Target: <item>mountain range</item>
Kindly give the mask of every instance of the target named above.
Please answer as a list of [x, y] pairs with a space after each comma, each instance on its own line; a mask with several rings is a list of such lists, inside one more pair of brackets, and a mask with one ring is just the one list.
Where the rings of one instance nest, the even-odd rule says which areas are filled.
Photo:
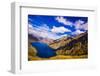
[[[77, 57], [81, 58], [79, 57], [84, 55], [84, 58], [87, 58], [88, 54], [88, 35], [87, 31], [85, 32], [80, 34], [76, 36], [70, 37], [65, 36], [59, 39], [55, 40], [46, 38], [38, 37], [34, 35], [35, 36], [31, 35], [28, 35], [28, 39], [29, 49], [28, 51], [29, 57], [33, 55], [34, 55], [33, 59], [34, 58], [36, 57], [34, 56], [38, 57], [36, 55], [37, 51], [35, 47], [31, 46], [31, 43], [34, 42], [42, 42], [47, 44], [50, 48], [54, 49], [54, 50], [58, 57], [59, 55], [63, 56], [67, 56], [65, 57], [70, 56], [79, 56]], [[35, 54], [32, 54], [33, 53]]]

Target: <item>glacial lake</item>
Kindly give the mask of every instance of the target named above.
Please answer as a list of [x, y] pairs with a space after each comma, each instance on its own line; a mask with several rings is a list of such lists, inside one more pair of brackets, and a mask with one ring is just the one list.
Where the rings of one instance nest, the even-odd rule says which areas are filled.
[[36, 47], [37, 52], [37, 56], [41, 57], [42, 58], [47, 58], [51, 57], [56, 56], [56, 52], [53, 48], [49, 47], [49, 45], [45, 43], [41, 42], [33, 42], [32, 45], [35, 49]]

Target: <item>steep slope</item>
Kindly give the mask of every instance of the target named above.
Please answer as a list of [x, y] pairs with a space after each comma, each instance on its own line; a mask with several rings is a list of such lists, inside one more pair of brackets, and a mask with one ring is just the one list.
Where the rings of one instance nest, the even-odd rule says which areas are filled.
[[65, 40], [63, 39], [56, 43], [54, 43], [50, 45], [51, 47], [56, 49], [57, 54], [66, 55], [87, 55], [88, 53], [88, 45], [87, 47], [88, 41], [88, 35], [86, 31], [85, 33], [79, 34], [79, 35], [75, 37], [70, 39], [70, 38]]
[[54, 40], [53, 39], [45, 38], [42, 37], [29, 34], [28, 35], [28, 42], [30, 43], [38, 41], [39, 42], [43, 42], [49, 44], [53, 42]]
[[49, 46], [55, 49], [59, 48], [64, 46], [72, 40], [74, 38], [68, 37], [62, 37], [62, 38], [55, 40], [51, 43], [50, 42]]
[[[53, 59], [72, 59], [83, 58], [87, 58], [88, 56], [88, 36], [87, 32], [80, 34], [72, 38], [73, 37], [65, 37], [55, 40], [54, 40], [50, 43], [45, 43], [49, 45], [48, 46], [44, 45], [46, 46], [43, 45], [43, 46], [39, 44], [39, 48], [38, 49], [34, 47], [37, 47], [35, 46], [36, 44], [32, 46], [32, 44], [30, 43], [35, 42], [39, 42], [40, 38], [32, 37], [34, 36], [29, 36], [29, 41], [30, 39], [28, 50], [28, 60], [38, 60]], [[43, 49], [42, 53], [41, 50], [41, 49]], [[46, 48], [49, 47], [51, 48]], [[50, 50], [53, 49], [52, 51]]]

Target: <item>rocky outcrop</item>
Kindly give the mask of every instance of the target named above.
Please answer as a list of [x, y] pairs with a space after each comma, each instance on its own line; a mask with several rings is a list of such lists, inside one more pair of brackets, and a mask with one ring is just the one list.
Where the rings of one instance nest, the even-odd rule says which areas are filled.
[[50, 44], [50, 47], [55, 48], [57, 53], [57, 54], [66, 55], [87, 55], [88, 53], [88, 45], [87, 47], [88, 41], [88, 36], [87, 32], [80, 34], [77, 36], [76, 37], [67, 39], [68, 38], [64, 39], [63, 39], [55, 43]]

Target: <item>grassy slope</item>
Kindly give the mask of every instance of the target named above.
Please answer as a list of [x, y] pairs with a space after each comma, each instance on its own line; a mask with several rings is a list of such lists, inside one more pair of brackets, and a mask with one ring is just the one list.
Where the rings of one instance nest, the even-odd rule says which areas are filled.
[[[64, 40], [60, 41], [62, 42], [51, 44], [53, 45], [49, 45], [55, 48], [60, 46], [64, 48], [60, 48], [62, 49], [56, 51], [57, 55], [57, 56], [52, 57], [48, 58], [41, 58], [37, 56], [36, 55], [37, 52], [35, 48], [30, 45], [29, 44], [28, 53], [28, 59], [29, 61], [36, 60], [48, 60], [63, 59], [81, 59], [88, 58], [87, 47], [87, 34], [82, 34], [84, 35], [80, 35], [71, 40], [66, 40], [68, 41]], [[75, 43], [73, 43], [73, 41], [78, 41]], [[64, 45], [68, 44], [67, 46]], [[69, 44], [70, 43], [70, 46]]]

